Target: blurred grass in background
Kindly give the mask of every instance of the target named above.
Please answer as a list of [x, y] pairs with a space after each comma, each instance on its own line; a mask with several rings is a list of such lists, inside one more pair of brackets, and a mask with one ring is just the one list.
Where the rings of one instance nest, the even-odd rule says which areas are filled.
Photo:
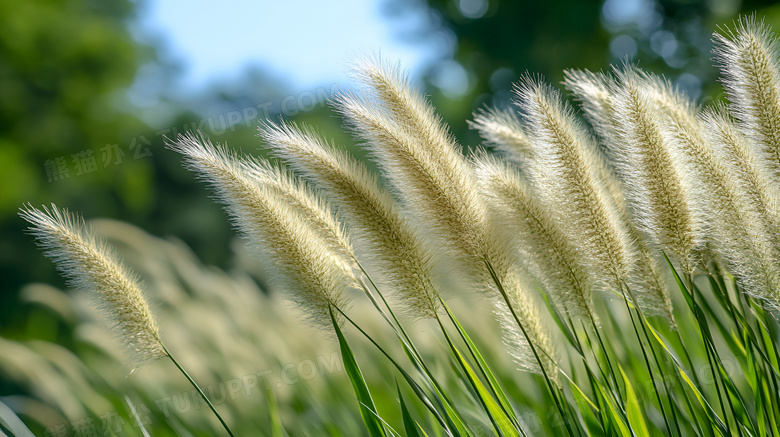
[[[228, 421], [235, 435], [270, 435], [272, 417], [269, 402], [277, 402], [278, 416], [289, 435], [365, 435], [365, 431], [335, 339], [302, 324], [300, 313], [290, 303], [261, 291], [248, 275], [240, 271], [229, 273], [205, 265], [178, 239], [159, 239], [133, 226], [111, 220], [95, 220], [95, 231], [120, 251], [125, 262], [149, 284], [148, 293], [153, 299], [157, 320], [174, 353]], [[23, 419], [34, 435], [85, 436], [92, 430], [127, 435], [143, 435], [142, 427], [152, 435], [210, 435], [221, 435], [225, 432], [169, 360], [158, 360], [128, 373], [117, 340], [108, 333], [87, 292], [65, 292], [49, 285], [35, 284], [22, 287], [20, 305], [35, 321], [34, 336], [46, 337], [57, 328], [62, 337], [17, 341], [0, 337], [0, 373], [19, 386], [17, 391], [0, 398]], [[507, 390], [518, 403], [538, 411], [547, 411], [542, 390], [517, 390], [535, 383], [533, 374], [516, 371], [501, 343], [489, 340], [501, 335], [487, 302], [461, 299], [452, 309], [481, 321], [469, 329], [485, 350]], [[363, 338], [353, 337], [355, 353], [384, 418], [400, 423], [392, 367]], [[446, 344], [433, 321], [415, 323], [409, 333], [438, 374], [455, 371], [454, 363], [448, 362]], [[404, 353], [366, 299], [355, 300], [352, 312], [357, 322], [396, 356]], [[442, 380], [472, 416], [483, 419], [483, 413], [471, 401], [461, 379], [449, 378]], [[414, 417], [426, 418], [431, 415], [417, 402], [408, 403]], [[256, 265], [242, 249], [237, 261], [244, 271]], [[554, 429], [537, 421], [533, 429]], [[406, 399], [413, 399], [413, 393], [404, 388]]]
[[[163, 136], [200, 126], [213, 139], [255, 152], [255, 122], [267, 114], [274, 118], [285, 111], [281, 103], [287, 96], [300, 96], [303, 91], [290, 89], [263, 71], [247, 71], [242, 81], [217, 87], [184, 101], [167, 100], [161, 121], [148, 125], [126, 97], [141, 67], [154, 62], [165, 71], [164, 80], [176, 81], [177, 70], [157, 47], [138, 43], [129, 30], [136, 17], [140, 2], [122, 0], [18, 1], [4, 0], [0, 2], [0, 257], [0, 335], [4, 342], [22, 339], [48, 341], [22, 346], [5, 342], [0, 348], [0, 356], [13, 357], [17, 349], [40, 346], [63, 360], [74, 351], [107, 360], [92, 342], [89, 330], [78, 325], [71, 298], [43, 285], [26, 285], [33, 281], [62, 285], [50, 261], [41, 256], [16, 213], [22, 203], [66, 205], [88, 217], [109, 217], [129, 222], [157, 236], [176, 235], [206, 264], [237, 272], [248, 268], [234, 252], [233, 234], [220, 208], [208, 199], [174, 154], [163, 149]], [[694, 96], [717, 95], [716, 71], [709, 64], [710, 35], [715, 24], [755, 11], [773, 27], [780, 28], [780, 6], [760, 1], [713, 0], [707, 1], [669, 1], [633, 0], [530, 2], [471, 0], [406, 0], [381, 3], [387, 16], [399, 20], [412, 11], [423, 11], [428, 19], [422, 29], [399, 33], [412, 44], [433, 34], [449, 37], [452, 47], [423, 74], [427, 94], [464, 145], [478, 144], [476, 133], [467, 130], [465, 122], [474, 110], [486, 104], [508, 105], [511, 83], [527, 71], [542, 74], [557, 83], [566, 67], [599, 69], [626, 56], [635, 57], [643, 68], [667, 75]], [[328, 106], [319, 102], [286, 117], [318, 126], [326, 135], [349, 147], [351, 141]], [[30, 390], [16, 377], [6, 379], [0, 371], [0, 396], [19, 395]], [[247, 300], [263, 300], [262, 288], [241, 275]], [[192, 335], [182, 331], [182, 343], [222, 337]], [[327, 83], [312, 94], [321, 97], [332, 91]], [[189, 297], [196, 292], [185, 287], [177, 292]], [[226, 374], [239, 375], [242, 369], [226, 369]], [[74, 391], [61, 387], [59, 397]], [[268, 356], [283, 352], [290, 341]], [[198, 113], [186, 109], [198, 102]], [[283, 318], [272, 310], [266, 317]], [[82, 378], [96, 377], [86, 371]]]

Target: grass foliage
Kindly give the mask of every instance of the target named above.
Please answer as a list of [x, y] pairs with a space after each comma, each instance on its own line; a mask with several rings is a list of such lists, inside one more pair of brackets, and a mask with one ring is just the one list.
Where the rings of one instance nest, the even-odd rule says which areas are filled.
[[[332, 103], [381, 172], [376, 175], [312, 128], [282, 121], [261, 123], [258, 135], [276, 160], [268, 161], [237, 154], [195, 133], [171, 140], [170, 148], [184, 156], [185, 165], [208, 183], [246, 241], [259, 276], [271, 287], [270, 297], [260, 292], [246, 276], [204, 268], [179, 244], [160, 241], [114, 222], [97, 226], [129, 259], [127, 267], [97, 234], [66, 211], [26, 208], [22, 214], [47, 252], [85, 294], [70, 295], [42, 286], [31, 286], [24, 295], [75, 328], [77, 355], [53, 343], [3, 341], [0, 366], [32, 395], [5, 400], [34, 427], [71, 430], [87, 422], [111, 427], [108, 417], [118, 418], [113, 434], [212, 435], [528, 436], [780, 436], [780, 359], [777, 316], [780, 299], [780, 53], [776, 36], [764, 25], [748, 17], [715, 37], [715, 56], [730, 103], [701, 108], [664, 79], [630, 65], [615, 66], [610, 72], [567, 71], [564, 85], [584, 116], [554, 87], [531, 75], [517, 81], [514, 108], [480, 110], [471, 122], [489, 148], [465, 155], [441, 118], [400, 69], [380, 59], [362, 59], [353, 66], [360, 88], [341, 93]], [[89, 316], [96, 308], [114, 329], [108, 334]], [[2, 408], [0, 427], [21, 426]], [[123, 343], [136, 359], [115, 353], [115, 343]], [[129, 267], [137, 268], [148, 284], [144, 287]]]

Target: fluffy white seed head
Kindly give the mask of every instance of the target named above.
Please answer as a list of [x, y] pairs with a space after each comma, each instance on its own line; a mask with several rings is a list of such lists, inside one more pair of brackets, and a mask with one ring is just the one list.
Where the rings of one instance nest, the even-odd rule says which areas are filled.
[[780, 60], [778, 56], [777, 37], [765, 23], [756, 21], [755, 17], [749, 17], [738, 21], [733, 31], [714, 35], [714, 53], [723, 77], [723, 83], [731, 103], [730, 110], [739, 121], [747, 136], [753, 143], [775, 181], [780, 175]]
[[[653, 104], [653, 110], [658, 111], [660, 124], [667, 139], [678, 156], [682, 171], [682, 184], [688, 195], [692, 217], [697, 221], [703, 235], [711, 240], [716, 239], [714, 227], [723, 226], [716, 222], [732, 221], [739, 212], [737, 204], [740, 200], [734, 186], [735, 180], [728, 166], [715, 152], [712, 142], [706, 136], [698, 116], [699, 108], [675, 86], [663, 78], [647, 73], [643, 73], [637, 76], [642, 87]], [[713, 215], [713, 211], [722, 211]]]
[[579, 104], [585, 118], [593, 129], [600, 143], [596, 147], [596, 157], [594, 161], [599, 178], [606, 187], [621, 215], [628, 217], [627, 206], [625, 202], [625, 189], [613, 166], [610, 151], [618, 147], [616, 131], [619, 126], [619, 121], [615, 118], [613, 97], [609, 90], [614, 81], [612, 77], [603, 73], [594, 73], [587, 70], [566, 70], [564, 84], [568, 90]]
[[734, 123], [723, 110], [711, 109], [703, 113], [702, 120], [708, 140], [714, 144], [728, 166], [731, 197], [726, 199], [711, 212], [715, 220], [713, 224], [716, 238], [715, 248], [727, 263], [731, 272], [737, 277], [744, 291], [756, 297], [765, 299], [776, 306], [780, 300], [780, 256], [777, 233], [776, 210], [776, 195], [759, 167], [755, 165], [754, 155]]
[[345, 153], [336, 149], [313, 131], [290, 124], [274, 124], [269, 122], [260, 127], [260, 135], [277, 156], [281, 158], [296, 171], [325, 191], [338, 208], [340, 215], [350, 227], [360, 254], [372, 276], [383, 278], [381, 284], [390, 286], [398, 304], [413, 316], [433, 316], [440, 306], [438, 294], [432, 284], [431, 275], [433, 263], [430, 251], [420, 233], [408, 218], [404, 216], [389, 193], [379, 186], [375, 176], [369, 173], [364, 165]]
[[366, 93], [377, 102], [387, 116], [387, 121], [395, 123], [398, 128], [418, 142], [420, 148], [435, 154], [438, 160], [449, 166], [458, 166], [462, 159], [457, 142], [447, 126], [426, 99], [420, 91], [411, 86], [408, 76], [398, 65], [392, 65], [380, 59], [364, 59], [356, 62], [354, 69], [356, 79], [366, 86]]
[[[721, 112], [709, 110], [702, 120], [696, 117], [697, 113], [695, 106], [667, 82], [647, 74], [649, 86], [664, 115], [664, 122], [672, 137], [683, 154], [689, 176], [686, 181], [695, 196], [710, 237], [710, 245], [730, 266], [732, 271], [741, 278], [746, 275], [746, 263], [750, 264], [750, 277], [758, 273], [769, 290], [776, 288], [773, 283], [779, 272], [772, 260], [777, 258], [777, 242], [773, 215], [761, 197], [769, 193], [765, 190], [758, 192], [751, 190], [751, 184], [741, 183], [740, 170], [752, 168], [756, 161], [746, 152], [742, 138], [734, 131], [730, 131], [730, 124]], [[757, 172], [748, 170], [748, 180], [757, 176]], [[752, 292], [752, 287], [742, 279], [744, 288]], [[728, 162], [740, 161], [732, 165]]]
[[366, 73], [358, 76], [370, 89], [364, 94], [344, 93], [338, 96], [336, 102], [337, 109], [344, 115], [348, 124], [360, 138], [366, 141], [366, 145], [394, 190], [404, 200], [404, 206], [412, 212], [421, 226], [434, 235], [450, 249], [449, 254], [461, 259], [467, 266], [480, 270], [479, 254], [482, 250], [480, 237], [485, 211], [478, 195], [468, 163], [457, 149], [457, 145], [424, 99], [405, 82], [396, 83], [401, 79], [398, 73], [381, 65], [365, 64]]
[[272, 165], [267, 161], [246, 157], [236, 161], [245, 172], [249, 178], [259, 185], [273, 192], [279, 197], [287, 200], [290, 207], [305, 219], [322, 237], [329, 245], [334, 252], [342, 255], [346, 268], [350, 269], [355, 267], [352, 257], [353, 249], [342, 224], [338, 222], [329, 205], [321, 195], [314, 191], [299, 178], [284, 168]]
[[[658, 256], [647, 244], [646, 237], [634, 224], [629, 207], [626, 201], [626, 189], [613, 166], [607, 166], [603, 176], [629, 230], [632, 242], [632, 252], [636, 254], [637, 258], [628, 283], [637, 299], [638, 303], [646, 313], [660, 313], [673, 322], [674, 318], [671, 309], [671, 303], [666, 282], [666, 266]], [[566, 78], [564, 82], [568, 90], [572, 93], [582, 109], [584, 114], [605, 148], [605, 153], [611, 161], [615, 161], [615, 151], [619, 151], [622, 147], [620, 136], [622, 122], [615, 110], [615, 98], [611, 91], [616, 87], [615, 77], [604, 73], [594, 73], [587, 70], [567, 70], [565, 74]]]
[[492, 109], [480, 110], [474, 114], [474, 120], [467, 122], [471, 128], [477, 130], [487, 145], [491, 146], [508, 159], [521, 166], [532, 158], [532, 149], [521, 121], [515, 112], [510, 109], [504, 109], [490, 108]]
[[768, 228], [775, 230], [780, 223], [780, 187], [773, 183], [771, 176], [756, 153], [752, 145], [724, 107], [718, 107], [705, 111], [702, 115], [703, 130], [707, 132], [716, 153], [722, 161], [726, 164], [736, 180], [736, 184], [741, 196], [745, 196], [748, 204], [755, 208]]
[[[316, 223], [321, 217], [331, 215], [322, 199], [298, 200], [274, 183], [263, 183], [263, 177], [256, 179], [257, 172], [248, 171], [248, 167], [261, 172], [262, 167], [250, 161], [242, 160], [228, 153], [224, 148], [216, 147], [204, 138], [193, 135], [182, 135], [169, 147], [185, 156], [187, 166], [209, 182], [219, 198], [226, 206], [233, 220], [253, 248], [257, 250], [267, 269], [277, 273], [275, 279], [285, 285], [289, 292], [289, 296], [303, 311], [311, 323], [320, 327], [330, 327], [330, 307], [335, 306], [344, 310], [349, 302], [344, 291], [361, 287], [355, 276], [352, 248], [346, 244], [335, 250], [332, 242], [337, 241], [332, 233], [324, 233], [322, 227], [329, 219]], [[310, 207], [323, 210], [311, 212]]]
[[45, 252], [55, 263], [62, 274], [69, 279], [71, 286], [90, 292], [91, 296], [127, 353], [128, 362], [134, 367], [166, 355], [159, 337], [158, 328], [143, 293], [140, 281], [131, 270], [121, 263], [113, 251], [77, 216], [52, 205], [50, 209], [45, 207], [41, 210], [28, 206], [21, 211], [20, 216], [32, 225], [29, 229]]
[[560, 227], [560, 223], [554, 220], [549, 207], [541, 202], [539, 197], [534, 195], [527, 181], [523, 179], [519, 171], [507, 163], [486, 154], [479, 154], [474, 157], [474, 164], [480, 185], [489, 199], [489, 205], [498, 222], [506, 228], [506, 237], [512, 239], [531, 265], [534, 275], [543, 285], [546, 292], [550, 294], [555, 302], [571, 314], [593, 316], [593, 278], [589, 275], [587, 266], [583, 265], [578, 251]]
[[627, 278], [632, 264], [633, 255], [630, 249], [630, 237], [604, 178], [603, 165], [600, 155], [593, 141], [577, 120], [570, 106], [564, 103], [558, 91], [536, 79], [527, 78], [515, 89], [518, 99], [517, 104], [521, 109], [535, 157], [531, 167], [530, 177], [538, 193], [549, 202], [555, 220], [560, 221], [570, 235], [571, 240], [578, 242], [580, 251], [597, 274], [612, 285]]
[[643, 78], [634, 68], [616, 69], [617, 79], [611, 90], [614, 97], [614, 109], [616, 118], [622, 123], [616, 130], [618, 141], [622, 146], [614, 151], [617, 167], [625, 186], [633, 216], [640, 230], [648, 235], [653, 243], [676, 256], [685, 271], [692, 271], [694, 250], [700, 245], [701, 224], [694, 215], [691, 193], [684, 181], [684, 170], [681, 166], [684, 159], [676, 150], [664, 126], [653, 96], [643, 84]]
[[614, 103], [610, 88], [614, 81], [612, 77], [601, 72], [595, 73], [588, 70], [566, 70], [564, 84], [567, 90], [572, 94], [579, 104], [586, 119], [593, 128], [598, 137], [609, 150], [616, 148], [614, 130], [617, 126], [613, 107]]
[[628, 283], [639, 306], [645, 314], [657, 314], [667, 319], [672, 325], [676, 325], [671, 297], [669, 292], [670, 282], [669, 268], [661, 255], [654, 251], [643, 241], [636, 238], [635, 243], [635, 250], [637, 254], [637, 260]]
[[[534, 346], [546, 373], [552, 379], [557, 381], [558, 377], [557, 365], [558, 359], [558, 353], [549, 329], [549, 323], [543, 323], [542, 310], [537, 300], [531, 292], [532, 286], [525, 281], [515, 272], [503, 275], [502, 282], [507, 290], [512, 307], [520, 320], [523, 321], [523, 327]], [[506, 304], [502, 301], [495, 301], [494, 310], [500, 325], [505, 333], [503, 340], [519, 367], [523, 370], [540, 374], [541, 369], [525, 337]]]

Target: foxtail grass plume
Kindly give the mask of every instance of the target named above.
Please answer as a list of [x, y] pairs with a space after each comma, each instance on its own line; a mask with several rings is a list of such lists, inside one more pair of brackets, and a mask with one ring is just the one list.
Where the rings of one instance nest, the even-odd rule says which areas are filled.
[[[629, 232], [633, 252], [637, 257], [632, 269], [628, 283], [631, 288], [639, 306], [647, 313], [660, 313], [674, 324], [671, 301], [666, 282], [666, 266], [648, 245], [645, 236], [635, 225], [627, 203], [625, 186], [618, 176], [613, 166], [608, 166], [603, 176]], [[621, 149], [619, 133], [622, 122], [615, 110], [615, 98], [612, 91], [616, 86], [614, 77], [601, 72], [595, 73], [585, 70], [566, 70], [564, 84], [578, 102], [583, 110], [585, 117], [593, 128], [604, 148], [608, 161], [615, 161], [610, 152]]]
[[158, 328], [143, 293], [139, 279], [122, 263], [111, 249], [77, 216], [52, 205], [50, 209], [45, 207], [40, 210], [29, 205], [20, 211], [20, 216], [31, 224], [30, 232], [74, 288], [89, 291], [117, 338], [122, 344], [133, 367], [168, 355], [160, 340]]
[[516, 168], [492, 156], [483, 153], [475, 155], [474, 162], [479, 182], [483, 190], [490, 199], [489, 203], [498, 221], [506, 226], [508, 238], [516, 239], [517, 248], [525, 254], [529, 262], [533, 264], [534, 275], [544, 286], [555, 302], [563, 307], [567, 312], [592, 317], [593, 279], [589, 274], [587, 267], [582, 264], [577, 251], [553, 217], [549, 208], [540, 201], [539, 197], [533, 195], [531, 188]]
[[521, 167], [532, 158], [530, 144], [521, 121], [512, 109], [503, 109], [491, 108], [479, 110], [475, 113], [473, 121], [468, 121], [470, 128], [477, 130], [486, 144], [492, 146], [500, 153]]
[[632, 67], [616, 70], [617, 78], [611, 89], [614, 97], [614, 109], [616, 118], [621, 121], [620, 127], [616, 130], [618, 141], [622, 146], [614, 151], [618, 171], [624, 181], [633, 217], [640, 230], [648, 235], [652, 243], [676, 256], [685, 272], [691, 273], [694, 263], [694, 252], [701, 242], [701, 223], [695, 215], [691, 192], [684, 180], [684, 170], [681, 166], [684, 159], [675, 148], [664, 127], [652, 95], [643, 84], [643, 77]]
[[753, 147], [731, 117], [725, 107], [721, 106], [706, 111], [703, 115], [703, 122], [704, 130], [709, 133], [715, 152], [729, 168], [735, 178], [741, 196], [746, 196], [746, 202], [756, 209], [765, 225], [776, 232], [780, 221], [780, 187], [773, 183], [770, 174], [762, 164]]
[[[594, 282], [598, 282], [586, 265], [582, 263], [578, 249], [569, 238], [553, 216], [552, 208], [544, 204], [539, 196], [535, 196], [531, 185], [514, 166], [486, 154], [476, 154], [475, 161], [478, 178], [484, 192], [491, 197], [490, 205], [505, 227], [513, 231], [510, 237], [521, 241], [518, 250], [523, 252], [533, 272], [556, 303], [573, 315], [591, 316]], [[646, 313], [660, 313], [672, 322], [671, 301], [666, 287], [663, 271], [664, 267], [649, 251], [640, 240], [629, 220], [622, 194], [622, 186], [613, 170], [605, 165], [600, 173], [600, 180], [607, 180], [612, 199], [628, 227], [632, 246], [629, 251], [637, 254], [637, 260], [634, 264], [628, 281], [640, 306]], [[607, 106], [608, 96], [601, 96], [604, 101], [603, 107]], [[496, 117], [492, 123], [505, 123]]]
[[724, 204], [714, 210], [716, 237], [716, 247], [727, 263], [731, 272], [737, 277], [744, 291], [756, 297], [765, 299], [777, 307], [780, 302], [780, 254], [776, 229], [777, 224], [773, 219], [773, 214], [767, 214], [767, 202], [774, 202], [768, 186], [764, 185], [760, 170], [756, 167], [744, 139], [735, 128], [734, 124], [722, 110], [711, 109], [706, 111], [702, 117], [708, 139], [713, 143], [718, 144], [722, 154], [730, 162], [729, 187], [733, 197], [724, 200]]
[[777, 37], [765, 23], [756, 21], [755, 16], [739, 20], [734, 31], [714, 35], [715, 46], [713, 50], [723, 78], [724, 87], [730, 100], [729, 110], [738, 120], [747, 137], [754, 141], [754, 146], [775, 180], [780, 176], [780, 78]]
[[601, 72], [597, 73], [586, 70], [569, 69], [564, 71], [565, 78], [564, 83], [565, 87], [574, 97], [582, 109], [584, 117], [590, 124], [601, 141], [610, 150], [618, 146], [613, 143], [616, 139], [614, 130], [619, 126], [614, 113], [614, 100], [610, 90], [615, 78]]
[[678, 152], [685, 176], [682, 180], [684, 190], [688, 192], [690, 207], [702, 226], [702, 230], [711, 241], [716, 241], [722, 237], [723, 232], [739, 232], [743, 225], [745, 210], [743, 201], [736, 188], [736, 180], [727, 164], [715, 151], [712, 141], [706, 137], [698, 115], [699, 111], [698, 107], [678, 89], [668, 81], [660, 77], [647, 73], [641, 73], [637, 76], [643, 89], [653, 105], [653, 110], [658, 112], [661, 127], [672, 148]]
[[[756, 162], [747, 154], [741, 153], [736, 168], [728, 163], [735, 158], [728, 159], [728, 152], [742, 152], [741, 142], [735, 132], [729, 132], [724, 117], [709, 109], [703, 124], [694, 104], [667, 81], [649, 74], [645, 74], [646, 85], [650, 94], [662, 113], [663, 124], [685, 159], [686, 171], [690, 176], [685, 180], [700, 210], [698, 214], [706, 220], [705, 224], [711, 234], [711, 244], [720, 250], [732, 251], [734, 242], [754, 234], [757, 230], [748, 228], [772, 225], [771, 214], [763, 202], [748, 194], [740, 183], [740, 179], [735, 172], [740, 167], [752, 167], [751, 162]], [[764, 240], [770, 241], [770, 228], [766, 228]], [[717, 147], [726, 153], [717, 153]]]
[[[511, 300], [513, 309], [524, 323], [523, 327], [528, 335], [531, 336], [540, 360], [547, 374], [555, 381], [559, 380], [557, 369], [558, 363], [557, 349], [554, 344], [549, 325], [543, 322], [538, 313], [538, 305], [530, 291], [532, 287], [516, 270], [502, 276], [502, 283], [508, 290], [512, 290], [513, 296]], [[502, 301], [495, 301], [494, 309], [501, 328], [507, 333], [502, 339], [521, 370], [537, 373], [540, 370], [533, 352], [506, 304]]]
[[289, 296], [301, 309], [313, 325], [325, 328], [331, 326], [330, 315], [331, 305], [344, 310], [349, 303], [345, 291], [360, 288], [351, 260], [355, 258], [350, 247], [346, 243], [336, 251], [331, 244], [334, 240], [332, 234], [324, 234], [319, 224], [312, 225], [312, 217], [318, 218], [327, 213], [321, 211], [309, 212], [309, 206], [327, 211], [325, 201], [313, 199], [297, 201], [278, 187], [277, 182], [263, 183], [266, 176], [256, 178], [259, 171], [262, 175], [263, 167], [230, 155], [224, 148], [216, 147], [204, 138], [191, 135], [180, 135], [175, 143], [168, 146], [185, 156], [187, 166], [208, 181], [251, 246], [258, 251], [261, 261], [265, 261], [267, 268], [276, 273], [275, 279], [286, 286]]
[[356, 269], [351, 240], [347, 236], [344, 227], [336, 218], [324, 197], [315, 192], [301, 179], [286, 169], [271, 164], [267, 161], [248, 157], [236, 160], [240, 166], [255, 183], [272, 191], [280, 198], [286, 199], [290, 207], [305, 220], [323, 239], [330, 247], [332, 251], [340, 255], [346, 269]]
[[311, 130], [285, 123], [276, 124], [268, 122], [260, 126], [260, 135], [275, 154], [301, 175], [325, 191], [337, 207], [340, 215], [350, 227], [359, 255], [363, 252], [371, 277], [378, 271], [379, 282], [390, 287], [397, 303], [414, 317], [434, 316], [440, 307], [439, 296], [432, 283], [431, 274], [433, 260], [429, 250], [419, 231], [407, 217], [403, 216], [395, 201], [385, 189], [380, 188], [375, 176], [369, 173], [363, 164], [333, 146]]
[[479, 226], [484, 220], [484, 207], [480, 203], [469, 165], [460, 152], [453, 137], [419, 92], [411, 88], [405, 76], [397, 69], [378, 61], [374, 63], [366, 61], [358, 64], [356, 78], [366, 86], [362, 93], [343, 93], [336, 97], [336, 108], [345, 118], [348, 126], [363, 140], [393, 188], [404, 201], [404, 205], [411, 210], [424, 228], [441, 236], [442, 240], [450, 243], [451, 255], [470, 258], [466, 265], [480, 262], [472, 257], [480, 250]]
[[537, 192], [549, 203], [553, 215], [567, 231], [571, 240], [577, 242], [580, 255], [601, 279], [613, 287], [628, 278], [634, 256], [631, 250], [629, 234], [604, 178], [602, 158], [591, 138], [577, 120], [571, 107], [562, 100], [559, 92], [541, 81], [533, 78], [526, 78], [516, 88], [517, 102], [526, 124], [526, 129], [534, 151], [534, 160], [530, 167], [530, 178]]
[[620, 148], [617, 132], [620, 127], [620, 121], [616, 116], [614, 109], [614, 100], [609, 88], [614, 85], [614, 78], [604, 73], [594, 73], [587, 70], [566, 70], [564, 84], [568, 90], [579, 104], [587, 121], [593, 129], [600, 143], [599, 147], [595, 147], [598, 158], [595, 163], [599, 165], [598, 169], [598, 178], [602, 180], [625, 222], [630, 222], [630, 216], [625, 199], [625, 188], [614, 167], [614, 159], [609, 152]]
[[[488, 221], [486, 205], [479, 192], [472, 168], [447, 128], [421, 94], [411, 88], [404, 74], [380, 61], [375, 63], [365, 62], [359, 64], [357, 77], [367, 88], [361, 93], [344, 93], [337, 97], [336, 107], [356, 134], [363, 139], [390, 183], [425, 229], [429, 229], [449, 255], [459, 259], [471, 276], [477, 279], [476, 285], [497, 304], [503, 298], [519, 316], [533, 316], [534, 320], [518, 321], [529, 328], [541, 325], [541, 313], [536, 307], [525, 305], [527, 290], [502, 287], [502, 280], [509, 278], [516, 261]], [[546, 347], [548, 332], [526, 330], [527, 338], [518, 340], [531, 349]], [[541, 362], [529, 362], [520, 365], [541, 372]], [[554, 350], [536, 354], [554, 356]]]

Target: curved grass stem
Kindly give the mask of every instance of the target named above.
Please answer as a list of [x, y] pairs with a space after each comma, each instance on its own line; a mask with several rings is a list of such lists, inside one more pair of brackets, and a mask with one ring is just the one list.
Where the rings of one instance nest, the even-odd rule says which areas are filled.
[[184, 369], [167, 349], [164, 344], [161, 343], [163, 349], [167, 355], [178, 369], [187, 379], [196, 390], [212, 411], [218, 419], [226, 431], [231, 437], [235, 437], [224, 420], [216, 409], [198, 385]]
[[545, 368], [544, 364], [535, 347], [532, 340], [512, 305], [508, 295], [497, 275], [496, 271], [489, 260], [485, 258], [484, 262], [494, 282], [511, 313], [514, 319], [527, 341], [536, 361], [539, 366], [546, 384], [560, 414], [569, 435], [573, 437], [575, 435], [572, 430], [568, 419], [556, 390]]

